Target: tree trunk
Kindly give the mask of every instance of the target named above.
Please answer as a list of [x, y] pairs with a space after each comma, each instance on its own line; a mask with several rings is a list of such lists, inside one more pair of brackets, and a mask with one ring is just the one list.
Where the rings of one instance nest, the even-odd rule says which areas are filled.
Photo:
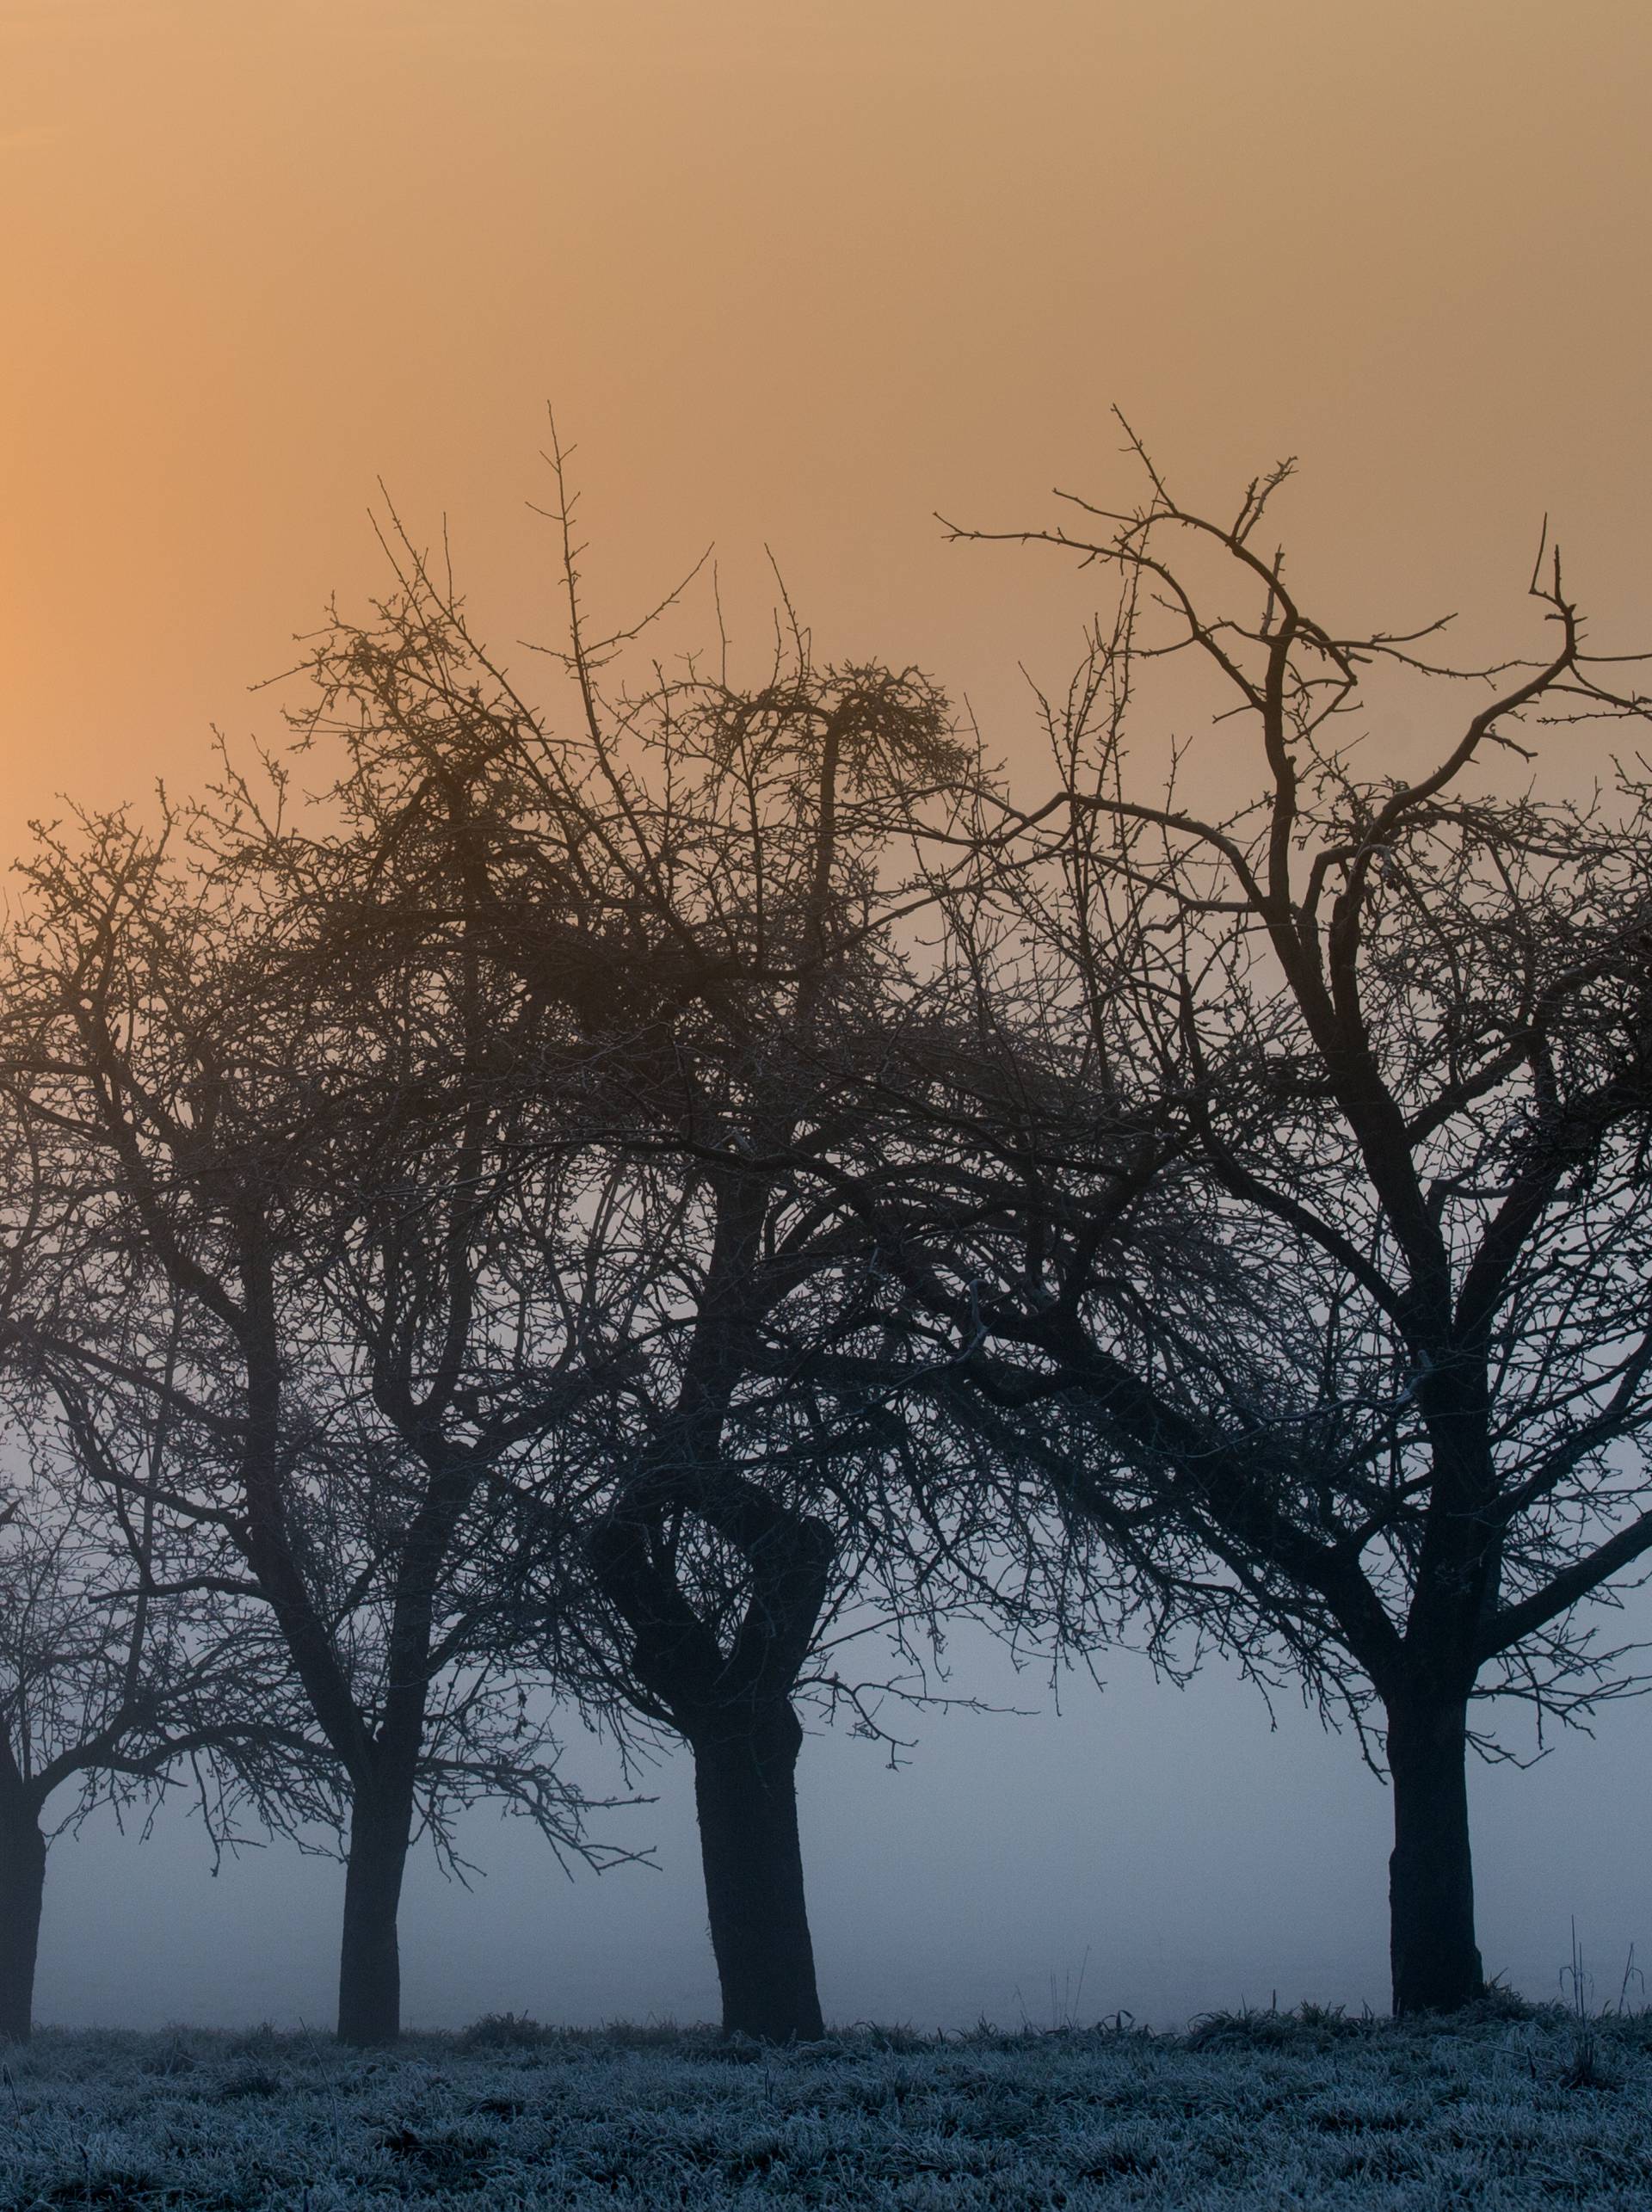
[[788, 1703], [725, 1715], [692, 1733], [698, 1813], [711, 1932], [722, 1991], [724, 2032], [774, 2041], [819, 2038], [823, 2030], [805, 1904], [797, 1815], [795, 1768], [803, 1731]]
[[25, 1813], [0, 1823], [0, 2039], [26, 2041], [31, 2034], [33, 1996], [46, 1857], [46, 1841], [32, 1814]]
[[400, 2033], [400, 1982], [397, 1923], [401, 1889], [411, 1827], [411, 1786], [404, 1790], [357, 1792], [353, 1806], [346, 1882], [340, 1972], [337, 2034], [340, 2041], [360, 2047], [394, 2043]]
[[1466, 1784], [1466, 1704], [1409, 1701], [1388, 1705], [1388, 1759], [1394, 1791], [1395, 1846], [1390, 1859], [1390, 1950], [1394, 2014], [1457, 2011], [1484, 1993], [1483, 1969], [1475, 1938], [1473, 1884]]

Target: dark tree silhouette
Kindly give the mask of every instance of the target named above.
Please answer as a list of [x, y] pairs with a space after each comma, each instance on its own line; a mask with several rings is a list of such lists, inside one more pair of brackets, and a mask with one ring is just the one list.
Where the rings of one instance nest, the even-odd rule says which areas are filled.
[[[602, 1863], [582, 1830], [584, 1800], [557, 1779], [550, 1738], [530, 1726], [482, 1628], [492, 1594], [478, 1570], [499, 1463], [558, 1413], [556, 1349], [512, 1334], [510, 1285], [487, 1267], [499, 1210], [517, 1195], [475, 1057], [499, 1039], [461, 947], [440, 940], [417, 967], [334, 961], [326, 921], [279, 827], [259, 818], [248, 786], [230, 782], [221, 804], [151, 839], [120, 815], [82, 823], [76, 840], [46, 839], [28, 868], [33, 900], [11, 946], [5, 1051], [51, 1180], [78, 1198], [55, 1264], [83, 1289], [20, 1336], [34, 1356], [166, 1413], [176, 1436], [163, 1486], [105, 1456], [109, 1481], [215, 1535], [231, 1563], [171, 1580], [167, 1594], [211, 1593], [266, 1606], [342, 1785], [349, 1823], [338, 2026], [354, 2043], [391, 2040], [400, 2019], [396, 1918], [404, 1865], [416, 1819], [447, 1850], [453, 1808], [491, 1794], [533, 1819], [555, 1847]], [[511, 1384], [531, 1370], [527, 1410]]]
[[348, 742], [354, 767], [342, 795], [359, 827], [360, 931], [420, 935], [441, 913], [460, 913], [479, 955], [540, 1010], [541, 1028], [509, 1073], [515, 1096], [535, 1091], [542, 1146], [581, 1148], [601, 1199], [545, 1229], [538, 1297], [553, 1303], [568, 1279], [604, 1284], [589, 1307], [617, 1391], [563, 1437], [558, 1482], [601, 1488], [580, 1553], [592, 1606], [546, 1598], [546, 1630], [571, 1676], [577, 1648], [612, 1697], [690, 1745], [724, 2027], [767, 2037], [818, 2035], [822, 2021], [804, 1901], [793, 1775], [802, 1734], [792, 1702], [802, 1672], [865, 1567], [873, 1511], [849, 1471], [867, 1466], [871, 1431], [794, 1451], [796, 1413], [764, 1412], [823, 1309], [813, 1291], [869, 1252], [866, 1228], [839, 1205], [797, 1204], [787, 1161], [841, 1151], [846, 1134], [829, 1068], [848, 1038], [875, 1032], [900, 985], [894, 932], [908, 904], [893, 858], [930, 817], [945, 823], [968, 764], [932, 685], [876, 667], [817, 670], [795, 623], [762, 685], [744, 691], [690, 668], [638, 697], [606, 698], [601, 671], [620, 640], [588, 642], [558, 457], [576, 736], [553, 736], [469, 629], [460, 604], [401, 538], [398, 591], [368, 626], [339, 622], [315, 647], [318, 706], [300, 725], [305, 741]]
[[250, 1807], [262, 1825], [287, 1826], [327, 1816], [336, 1801], [330, 1754], [295, 1710], [280, 1660], [243, 1604], [202, 1584], [213, 1541], [161, 1504], [180, 1441], [166, 1406], [153, 1398], [135, 1402], [39, 1351], [40, 1341], [91, 1319], [85, 1281], [62, 1264], [85, 1188], [57, 1173], [62, 1155], [41, 1142], [21, 1096], [5, 1094], [0, 1276], [0, 1405], [9, 1468], [0, 1507], [0, 2035], [21, 2041], [29, 2036], [47, 1852], [53, 1836], [77, 1828], [97, 1806], [152, 1805], [188, 1773], [215, 1852], [237, 1845], [237, 1814]]
[[[1043, 856], [955, 913], [954, 962], [974, 1012], [973, 1072], [957, 1081], [958, 1121], [991, 1128], [999, 1212], [972, 1217], [932, 1271], [910, 1239], [902, 1265], [959, 1340], [979, 1325], [966, 1382], [1009, 1437], [1055, 1423], [1045, 1463], [1066, 1507], [1160, 1555], [1253, 1665], [1271, 1642], [1357, 1718], [1378, 1703], [1396, 1814], [1390, 1884], [1396, 2012], [1457, 2008], [1480, 1993], [1465, 1780], [1470, 1699], [1511, 1693], [1573, 1716], [1613, 1686], [1615, 1654], [1596, 1649], [1577, 1601], [1618, 1587], [1652, 1550], [1652, 1185], [1646, 1150], [1652, 1094], [1652, 814], [1637, 789], [1579, 804], [1540, 793], [1543, 775], [1612, 771], [1593, 726], [1643, 717], [1646, 704], [1588, 651], [1556, 555], [1541, 554], [1531, 591], [1552, 632], [1544, 656], [1464, 675], [1427, 657], [1424, 632], [1356, 635], [1319, 620], [1257, 533], [1285, 466], [1254, 485], [1230, 523], [1181, 506], [1139, 449], [1151, 496], [1129, 514], [1077, 503], [1071, 527], [1014, 534], [1114, 570], [1123, 594], [1069, 700], [1047, 710], [1062, 788], [1026, 824]], [[1168, 793], [1137, 795], [1124, 742], [1168, 677], [1191, 662], [1222, 730], [1218, 757], [1184, 744]], [[1478, 695], [1409, 776], [1369, 761], [1389, 728], [1433, 733], [1466, 689]], [[1202, 696], [1191, 680], [1173, 702], [1180, 727]]]
[[47, 1852], [53, 1837], [79, 1827], [97, 1806], [152, 1805], [188, 1777], [216, 1852], [241, 1841], [237, 1815], [249, 1808], [266, 1827], [329, 1818], [337, 1801], [332, 1756], [296, 1710], [283, 1667], [245, 1606], [203, 1588], [196, 1532], [157, 1508], [154, 1491], [167, 1480], [168, 1423], [163, 1411], [146, 1404], [142, 1430], [129, 1433], [71, 1377], [56, 1411], [44, 1388], [19, 1390], [14, 1370], [9, 1445], [30, 1465], [9, 1485], [0, 1525], [0, 2036], [20, 2041], [29, 2036]]

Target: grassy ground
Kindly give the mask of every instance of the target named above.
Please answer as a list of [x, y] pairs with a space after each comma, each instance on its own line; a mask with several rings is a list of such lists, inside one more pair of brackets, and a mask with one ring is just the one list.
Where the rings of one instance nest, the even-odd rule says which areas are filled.
[[7, 2207], [283, 2208], [283, 2212], [367, 2212], [376, 2207], [755, 2207], [774, 2200], [872, 2212], [1045, 2212], [1045, 2208], [1425, 2208], [1577, 2204], [1644, 2212], [1652, 2200], [1652, 2021], [1644, 2015], [1588, 2023], [1506, 2005], [1424, 2030], [1317, 2013], [1211, 2016], [1182, 2037], [1112, 2030], [933, 2037], [862, 2029], [793, 2050], [723, 2043], [706, 2030], [545, 2031], [505, 2018], [453, 2036], [412, 2036], [391, 2055], [365, 2058], [310, 2035], [46, 2031], [0, 2056], [0, 2205]]

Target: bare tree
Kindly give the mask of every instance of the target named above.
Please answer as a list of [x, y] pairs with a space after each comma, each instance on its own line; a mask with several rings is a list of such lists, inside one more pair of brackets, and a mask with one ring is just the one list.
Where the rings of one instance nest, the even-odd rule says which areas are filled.
[[[0, 1518], [0, 2035], [20, 2040], [29, 2035], [47, 1849], [53, 1836], [77, 1828], [97, 1806], [152, 1805], [187, 1773], [215, 1852], [237, 1843], [237, 1815], [249, 1808], [262, 1824], [288, 1826], [326, 1815], [335, 1801], [330, 1754], [293, 1711], [281, 1663], [233, 1599], [206, 1590], [200, 1533], [159, 1505], [176, 1439], [166, 1407], [151, 1400], [122, 1408], [105, 1384], [62, 1366], [38, 1348], [89, 1320], [86, 1285], [64, 1263], [85, 1187], [53, 1172], [61, 1161], [28, 1113], [25, 1093], [9, 1088], [3, 1097], [0, 1208], [0, 1398], [7, 1462]], [[186, 1567], [192, 1581], [187, 1598], [173, 1587]]]
[[[167, 1481], [168, 1426], [164, 1411], [146, 1404], [141, 1433], [125, 1433], [107, 1418], [91, 1426], [86, 1392], [68, 1380], [56, 1417], [43, 1388], [11, 1390], [25, 1409], [8, 1440], [28, 1463], [8, 1485], [0, 1563], [0, 2035], [21, 2041], [29, 2035], [47, 1849], [54, 1836], [79, 1827], [98, 1806], [153, 1805], [182, 1779], [190, 1784], [215, 1852], [241, 1841], [237, 1815], [250, 1808], [262, 1825], [289, 1828], [331, 1815], [337, 1798], [332, 1755], [294, 1708], [283, 1664], [244, 1607], [205, 1589], [194, 1531], [157, 1507], [155, 1490]], [[188, 1574], [189, 1595], [175, 1595], [179, 1574]], [[108, 1476], [117, 1462], [133, 1484]]]
[[600, 1864], [613, 1855], [584, 1839], [582, 1798], [554, 1776], [555, 1745], [524, 1721], [514, 1685], [477, 1642], [490, 1595], [472, 1574], [496, 1463], [557, 1411], [540, 1345], [515, 1346], [533, 1373], [533, 1409], [500, 1401], [500, 1319], [484, 1263], [501, 1192], [492, 1106], [472, 1079], [485, 1025], [461, 955], [442, 943], [416, 971], [334, 963], [280, 850], [260, 872], [269, 826], [242, 814], [247, 787], [230, 785], [223, 805], [150, 838], [117, 815], [44, 841], [28, 869], [33, 899], [11, 948], [5, 1052], [51, 1178], [79, 1195], [57, 1266], [84, 1286], [72, 1314], [26, 1332], [32, 1353], [166, 1414], [175, 1434], [165, 1483], [106, 1459], [107, 1479], [217, 1537], [231, 1566], [171, 1578], [164, 1594], [213, 1593], [266, 1606], [348, 1798], [348, 1833], [339, 2032], [355, 2043], [393, 2038], [400, 2013], [396, 1920], [404, 1858], [416, 1818], [448, 1849], [452, 1809], [478, 1795], [502, 1796], [558, 1847]]
[[796, 1821], [794, 1690], [868, 1555], [872, 1465], [886, 1484], [890, 1437], [859, 1428], [798, 1449], [801, 1401], [778, 1408], [803, 1366], [819, 1286], [870, 1251], [866, 1226], [839, 1202], [798, 1201], [791, 1161], [841, 1154], [847, 1136], [832, 1069], [851, 1039], [876, 1032], [901, 988], [897, 925], [909, 909], [897, 856], [928, 820], [943, 832], [971, 764], [934, 688], [914, 671], [817, 668], [795, 622], [762, 683], [745, 690], [696, 667], [610, 699], [602, 670], [622, 640], [588, 640], [559, 455], [555, 456], [571, 638], [563, 661], [580, 720], [571, 738], [553, 735], [475, 637], [456, 598], [404, 539], [396, 540], [399, 588], [368, 625], [337, 623], [314, 646], [318, 704], [300, 726], [305, 742], [348, 743], [354, 769], [340, 794], [358, 827], [359, 929], [419, 935], [444, 914], [462, 914], [471, 944], [539, 1011], [541, 1027], [511, 1080], [538, 1091], [544, 1147], [578, 1145], [593, 1163], [589, 1199], [542, 1235], [538, 1297], [553, 1305], [570, 1280], [604, 1286], [587, 1304], [614, 1384], [558, 1437], [558, 1485], [601, 1495], [582, 1546], [594, 1615], [561, 1600], [552, 1632], [568, 1668], [576, 1647], [636, 1716], [678, 1734], [693, 1749], [707, 1896], [727, 2028], [767, 2036], [817, 2036], [822, 2025]]
[[[909, 1237], [902, 1264], [960, 1343], [977, 1318], [967, 1385], [1010, 1430], [1060, 1420], [1082, 1451], [1045, 1453], [1052, 1482], [1072, 1512], [1111, 1514], [1125, 1539], [1175, 1559], [1184, 1590], [1253, 1665], [1272, 1647], [1359, 1722], [1375, 1703], [1395, 1801], [1390, 1892], [1395, 2010], [1454, 2009], [1480, 1993], [1465, 1778], [1470, 1699], [1510, 1694], [1572, 1719], [1624, 1680], [1576, 1606], [1620, 1589], [1652, 1549], [1652, 1186], [1646, 1150], [1652, 1094], [1652, 810], [1630, 786], [1580, 803], [1540, 791], [1554, 763], [1613, 779], [1593, 731], [1644, 717], [1646, 703], [1588, 650], [1556, 554], [1541, 552], [1531, 593], [1552, 634], [1542, 656], [1464, 673], [1433, 659], [1425, 632], [1356, 634], [1318, 619], [1259, 531], [1288, 466], [1253, 484], [1232, 521], [1212, 521], [1180, 504], [1137, 445], [1150, 496], [1130, 513], [1074, 502], [1069, 526], [1017, 534], [1115, 572], [1122, 595], [1069, 698], [1047, 709], [1061, 787], [1027, 822], [1028, 865], [955, 915], [954, 964], [989, 1081], [961, 1081], [959, 1118], [994, 1124], [1001, 1197], [942, 1247]], [[1140, 795], [1125, 749], [1163, 675], [1197, 667], [1230, 786], [1238, 755], [1255, 795], [1238, 807], [1190, 796], [1211, 749], [1183, 745], [1169, 790]], [[1367, 764], [1391, 716], [1408, 730], [1449, 730], [1410, 778]]]

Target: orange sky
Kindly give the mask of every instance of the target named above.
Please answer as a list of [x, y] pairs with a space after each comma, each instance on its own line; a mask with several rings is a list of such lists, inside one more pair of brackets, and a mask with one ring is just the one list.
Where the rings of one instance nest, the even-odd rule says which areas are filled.
[[354, 607], [381, 575], [365, 514], [380, 474], [419, 533], [450, 514], [461, 580], [490, 638], [554, 634], [546, 534], [530, 514], [546, 398], [579, 444], [597, 614], [626, 615], [715, 539], [737, 639], [761, 645], [769, 541], [823, 653], [916, 660], [977, 705], [1002, 747], [1025, 725], [1015, 662], [1057, 679], [1071, 660], [1085, 594], [1035, 555], [946, 546], [930, 510], [991, 524], [1046, 518], [1055, 481], [1116, 496], [1132, 488], [1106, 408], [1122, 404], [1187, 492], [1226, 506], [1254, 467], [1295, 451], [1304, 473], [1282, 514], [1299, 579], [1322, 576], [1332, 613], [1398, 624], [1459, 604], [1525, 621], [1519, 598], [1543, 510], [1553, 511], [1602, 644], [1648, 642], [1652, 9], [1620, 0], [0, 0], [0, 852], [63, 790], [100, 802], [202, 773], [208, 724], [271, 730], [274, 701], [247, 695], [335, 589]]

